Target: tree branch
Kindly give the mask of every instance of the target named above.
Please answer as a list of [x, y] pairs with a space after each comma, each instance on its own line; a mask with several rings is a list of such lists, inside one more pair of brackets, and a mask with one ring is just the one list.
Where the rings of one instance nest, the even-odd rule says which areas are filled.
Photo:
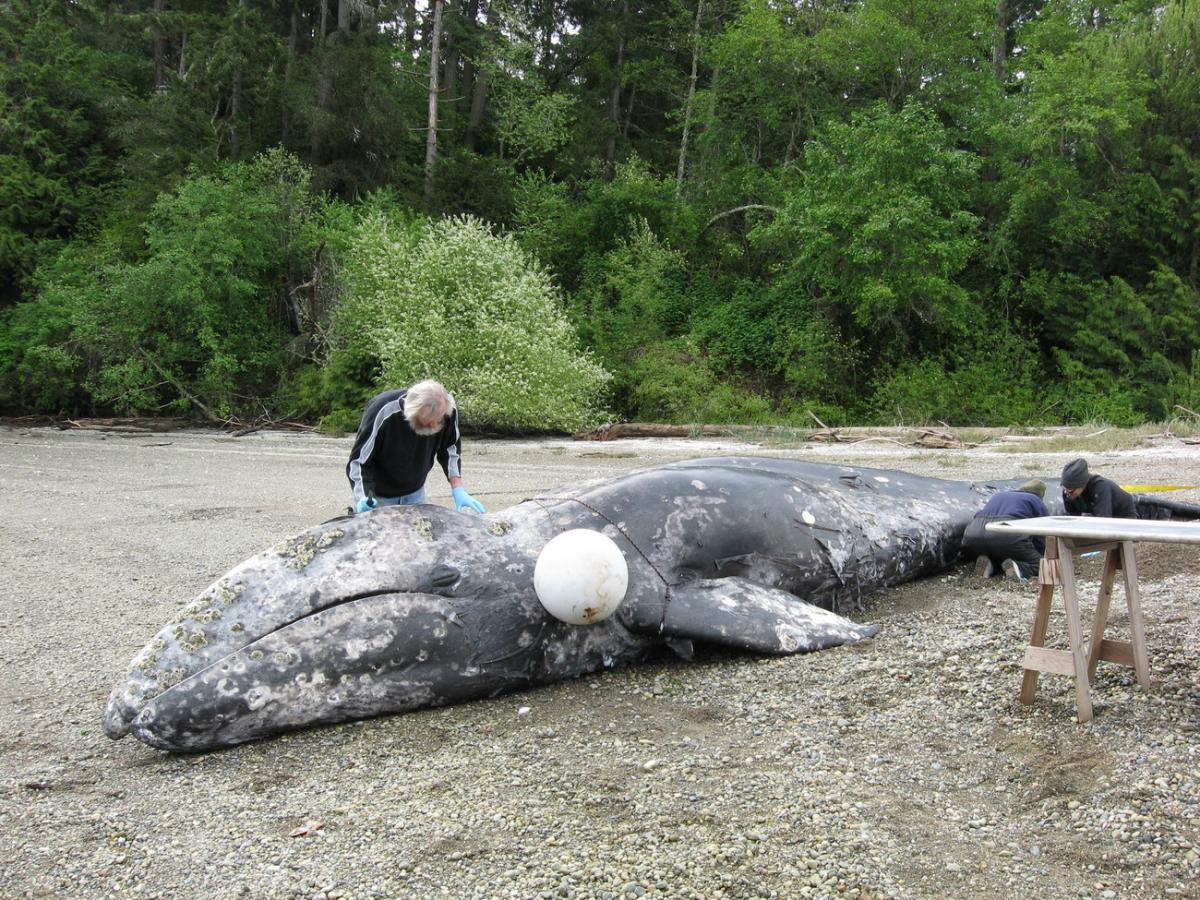
[[699, 230], [702, 232], [719, 220], [734, 214], [748, 210], [755, 209], [759, 209], [768, 211], [774, 214], [778, 214], [780, 209], [773, 206], [762, 204], [747, 204], [725, 211], [714, 216]]
[[210, 421], [224, 425], [227, 424], [227, 420], [214, 415], [211, 410], [188, 391], [175, 379], [151, 356], [139, 347], [134, 349], [166, 382], [170, 384], [183, 396], [204, 413], [205, 417]]

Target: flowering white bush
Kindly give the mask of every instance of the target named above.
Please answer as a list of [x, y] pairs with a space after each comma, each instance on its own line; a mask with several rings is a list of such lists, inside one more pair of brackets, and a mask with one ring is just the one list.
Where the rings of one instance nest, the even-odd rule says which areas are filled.
[[584, 350], [563, 311], [560, 296], [546, 272], [509, 237], [495, 234], [478, 218], [458, 217], [425, 224], [416, 231], [395, 228], [381, 215], [360, 224], [347, 266], [351, 296], [336, 320], [340, 343], [358, 345], [382, 361], [382, 381], [389, 386], [404, 386], [426, 378], [440, 379], [455, 396], [463, 422], [473, 426], [517, 430], [575, 430], [593, 426], [604, 420], [603, 395], [611, 376]]

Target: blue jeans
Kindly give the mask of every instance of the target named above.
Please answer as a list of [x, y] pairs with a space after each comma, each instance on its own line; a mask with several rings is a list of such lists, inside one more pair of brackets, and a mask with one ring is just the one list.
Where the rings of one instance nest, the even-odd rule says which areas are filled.
[[379, 506], [403, 505], [411, 505], [420, 504], [428, 502], [426, 496], [424, 486], [407, 495], [399, 497], [376, 497]]

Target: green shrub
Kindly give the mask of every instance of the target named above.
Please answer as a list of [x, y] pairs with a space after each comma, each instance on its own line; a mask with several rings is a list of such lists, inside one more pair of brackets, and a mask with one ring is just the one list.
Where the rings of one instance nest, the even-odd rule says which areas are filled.
[[[80, 361], [62, 346], [50, 346], [35, 344], [22, 353], [21, 359], [12, 369], [11, 376], [0, 380], [0, 409], [15, 411], [35, 410], [50, 413], [77, 412], [87, 403], [79, 380]], [[22, 311], [33, 305], [24, 303]]]
[[996, 328], [980, 340], [980, 344], [913, 361], [877, 380], [870, 405], [878, 421], [917, 423], [945, 422], [952, 425], [1015, 425], [1034, 424], [1041, 418], [1044, 404], [1035, 391], [1039, 380], [1038, 360], [1033, 344]]
[[1059, 375], [1055, 411], [1070, 421], [1104, 421], [1114, 424], [1132, 424], [1169, 415], [1169, 383], [1186, 371], [1192, 349], [1200, 342], [1200, 293], [1164, 266], [1157, 267], [1145, 285], [1137, 287], [1121, 278], [1086, 279], [1067, 273], [1032, 272], [1022, 285], [1023, 307], [1040, 322], [1041, 341], [1049, 347]]
[[489, 221], [507, 222], [513, 215], [513, 194], [514, 174], [510, 165], [506, 161], [476, 154], [464, 149], [459, 149], [438, 158], [436, 173], [434, 207], [448, 214], [471, 214]]
[[71, 337], [80, 296], [96, 289], [101, 260], [87, 244], [76, 242], [66, 247], [57, 257], [46, 262], [39, 268], [35, 299], [18, 304], [0, 315], [0, 408], [15, 411], [34, 411], [54, 414], [63, 411], [77, 413], [87, 406], [88, 396], [81, 383], [86, 376], [86, 360]]
[[978, 219], [970, 210], [970, 191], [980, 164], [976, 157], [955, 147], [954, 138], [933, 112], [912, 101], [896, 112], [880, 104], [854, 114], [847, 125], [832, 121], [805, 148], [805, 164], [778, 217], [755, 231], [754, 241], [777, 256], [779, 288], [798, 298], [820, 298], [820, 313], [850, 339], [871, 349], [872, 361], [879, 364], [938, 346], [940, 339], [960, 337], [970, 314], [970, 296], [957, 279], [976, 252]]
[[383, 385], [406, 385], [430, 376], [441, 381], [454, 393], [464, 423], [476, 428], [570, 431], [597, 425], [604, 418], [603, 399], [610, 376], [583, 350], [563, 311], [561, 300], [549, 277], [511, 237], [495, 235], [484, 223], [471, 217], [445, 219], [420, 226], [398, 229], [384, 216], [371, 216], [361, 224], [346, 268], [351, 297], [335, 319], [334, 350], [381, 360]]
[[363, 408], [378, 389], [381, 366], [378, 358], [355, 346], [335, 349], [329, 353], [324, 365], [304, 367], [285, 380], [276, 396], [274, 403], [280, 410], [294, 410], [284, 414], [308, 421], [317, 421], [319, 430], [326, 433], [352, 432], [357, 429]]
[[628, 224], [627, 233], [618, 238], [615, 247], [602, 257], [595, 260], [573, 300], [582, 335], [609, 365], [620, 366], [631, 352], [678, 334], [688, 322], [689, 302], [685, 284], [684, 258], [655, 235], [644, 218], [635, 217]]
[[324, 238], [319, 225], [323, 204], [309, 192], [307, 171], [292, 157], [276, 150], [247, 163], [223, 166], [215, 175], [191, 175], [174, 192], [160, 196], [145, 227], [145, 251], [132, 260], [111, 249], [104, 233], [94, 243], [78, 242], [38, 270], [36, 296], [12, 313], [12, 328], [0, 346], [0, 376], [6, 395], [33, 408], [51, 410], [81, 403], [79, 383], [92, 405], [121, 413], [193, 412], [199, 407], [218, 417], [261, 408], [253, 398], [270, 395], [285, 372], [289, 342], [286, 287], [299, 268], [311, 269], [315, 248]]
[[752, 390], [720, 377], [709, 367], [706, 360], [694, 344], [683, 340], [651, 348], [632, 363], [626, 375], [630, 419], [679, 424], [701, 423], [705, 424], [762, 423], [778, 420], [769, 399]]
[[1138, 425], [1146, 419], [1135, 410], [1135, 400], [1112, 375], [1102, 370], [1086, 366], [1063, 351], [1056, 351], [1054, 357], [1060, 376], [1053, 380], [1046, 393], [1046, 405], [1051, 408], [1056, 419], [1068, 423], [1101, 423], [1118, 426]]
[[769, 370], [774, 361], [772, 357], [779, 326], [777, 308], [769, 294], [761, 285], [747, 280], [731, 284], [731, 294], [717, 302], [708, 304], [697, 316], [691, 332], [707, 353], [711, 365], [720, 371], [730, 373], [752, 368]]
[[1195, 350], [1192, 354], [1190, 366], [1175, 375], [1168, 384], [1168, 395], [1172, 416], [1180, 412], [1174, 407], [1181, 406], [1192, 413], [1200, 413], [1200, 350]]
[[633, 232], [633, 223], [645, 221], [649, 230], [668, 246], [691, 246], [697, 229], [691, 211], [676, 197], [673, 179], [655, 175], [646, 162], [635, 156], [617, 166], [611, 178], [599, 169], [574, 189], [541, 173], [525, 173], [517, 181], [514, 193], [516, 236], [521, 245], [554, 272], [567, 292], [575, 292], [581, 285], [586, 273]]

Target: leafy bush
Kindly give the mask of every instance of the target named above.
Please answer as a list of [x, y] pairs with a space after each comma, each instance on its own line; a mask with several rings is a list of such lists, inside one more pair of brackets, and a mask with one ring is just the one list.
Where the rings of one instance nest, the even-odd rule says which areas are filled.
[[697, 315], [692, 334], [706, 351], [710, 362], [717, 370], [728, 373], [755, 368], [769, 369], [773, 362], [773, 352], [780, 316], [771, 296], [761, 285], [747, 279], [728, 285], [729, 295], [720, 302], [708, 303]]
[[627, 234], [618, 237], [614, 249], [595, 261], [573, 301], [583, 336], [610, 365], [621, 365], [630, 352], [678, 334], [687, 323], [689, 304], [685, 285], [684, 258], [655, 235], [644, 218], [636, 217], [630, 221]]
[[755, 240], [779, 256], [780, 287], [801, 298], [819, 298], [820, 306], [811, 306], [847, 337], [870, 349], [875, 363], [896, 359], [935, 345], [946, 335], [961, 335], [969, 315], [969, 295], [956, 279], [975, 253], [977, 217], [967, 210], [979, 160], [953, 146], [952, 137], [929, 110], [913, 102], [894, 113], [881, 104], [855, 115], [849, 124], [832, 123], [807, 148], [800, 183], [788, 191], [784, 208], [772, 223], [759, 229]]
[[1038, 367], [1035, 347], [1015, 336], [998, 330], [981, 346], [946, 353], [937, 357], [927, 357], [904, 365], [876, 383], [871, 403], [877, 419], [884, 422], [930, 423], [939, 421], [954, 425], [1017, 425], [1034, 424], [1044, 416], [1043, 405], [1036, 393]]
[[564, 182], [556, 181], [539, 169], [529, 169], [518, 176], [513, 189], [515, 230], [515, 238], [529, 253], [558, 272], [562, 273], [560, 254], [571, 254], [573, 247], [563, 247], [561, 238], [574, 227], [577, 210], [573, 203], [569, 186]]
[[36, 304], [24, 303], [0, 317], [0, 409], [18, 411], [33, 409], [51, 412], [77, 412], [86, 401], [80, 388], [81, 361], [62, 344], [52, 339], [46, 344], [42, 335], [47, 324], [52, 333], [58, 331], [63, 322], [47, 322], [43, 315], [50, 310]]
[[633, 362], [628, 373], [630, 417], [638, 420], [682, 424], [701, 423], [724, 424], [748, 422], [765, 423], [776, 419], [768, 399], [753, 391], [733, 384], [714, 373], [694, 344], [682, 340], [652, 348]]
[[[39, 0], [0, 4], [0, 134], [0, 304], [24, 295], [35, 268], [51, 257], [102, 201], [114, 175], [117, 153], [108, 131], [119, 118], [119, 96], [130, 86], [123, 78], [134, 71], [114, 54], [99, 53], [89, 45], [82, 25], [90, 13], [76, 5]], [[30, 385], [36, 394], [42, 388]]]
[[[1200, 413], [1200, 350], [1195, 350], [1192, 355], [1190, 366], [1172, 378], [1169, 384], [1169, 400], [1172, 406], [1180, 406], [1194, 414]], [[1173, 408], [1172, 414], [1179, 412]]]
[[1095, 368], [1089, 368], [1059, 349], [1053, 354], [1060, 375], [1046, 392], [1047, 407], [1052, 408], [1056, 419], [1069, 423], [1101, 423], [1118, 426], [1136, 425], [1145, 420], [1136, 410], [1134, 399], [1111, 375]]
[[857, 389], [863, 355], [853, 343], [843, 338], [836, 326], [815, 312], [806, 300], [790, 297], [781, 285], [767, 286], [747, 280], [729, 286], [732, 295], [708, 304], [698, 315], [693, 333], [707, 353], [711, 367], [731, 377], [740, 372], [760, 372], [769, 377], [785, 405], [814, 410], [820, 408], [837, 419], [836, 411], [855, 408], [862, 400]]
[[1068, 273], [1050, 274], [1040, 270], [1031, 273], [1023, 285], [1023, 306], [1030, 317], [1040, 321], [1042, 340], [1051, 350], [1064, 380], [1079, 397], [1061, 396], [1059, 407], [1070, 421], [1107, 421], [1113, 424], [1158, 419], [1169, 414], [1169, 383], [1186, 371], [1190, 352], [1200, 341], [1200, 293], [1168, 268], [1159, 265], [1145, 285], [1139, 288], [1118, 277], [1085, 280]]
[[279, 417], [317, 423], [320, 432], [335, 434], [355, 431], [359, 424], [363, 408], [377, 391], [380, 371], [379, 360], [351, 348], [332, 352], [324, 365], [306, 364], [288, 373], [270, 399], [270, 407]]
[[696, 230], [692, 212], [676, 197], [673, 180], [655, 175], [645, 162], [635, 156], [618, 166], [610, 179], [600, 170], [574, 189], [544, 175], [527, 173], [517, 180], [514, 218], [518, 242], [553, 271], [569, 293], [579, 288], [588, 270], [632, 233], [636, 222], [645, 221], [649, 230], [669, 246], [690, 246]]
[[107, 260], [97, 248], [83, 242], [73, 242], [54, 258], [43, 263], [34, 279], [34, 298], [5, 311], [0, 322], [0, 408], [54, 413], [65, 412], [78, 413], [88, 405], [88, 396], [82, 385], [87, 373], [85, 356], [72, 336], [76, 314], [81, 299], [103, 291], [101, 276]]
[[463, 421], [471, 426], [516, 430], [572, 430], [593, 426], [603, 420], [603, 397], [610, 375], [583, 350], [563, 311], [560, 297], [547, 275], [511, 237], [495, 235], [484, 223], [469, 216], [398, 229], [385, 217], [376, 215], [362, 222], [346, 268], [352, 297], [335, 319], [334, 353], [381, 360], [383, 384], [404, 385], [426, 378], [438, 378], [454, 393]]
[[147, 226], [148, 260], [114, 268], [109, 295], [77, 323], [77, 333], [101, 358], [101, 367], [88, 384], [97, 400], [123, 412], [146, 412], [167, 405], [182, 412], [201, 403], [216, 415], [224, 416], [246, 405], [241, 394], [267, 394], [283, 374], [287, 338], [282, 291], [292, 254], [308, 257], [303, 224], [317, 205], [308, 188], [308, 172], [294, 159], [276, 151], [250, 163], [225, 166], [215, 176], [195, 175], [156, 202]]
[[475, 215], [488, 221], [501, 222], [510, 220], [513, 212], [513, 195], [514, 175], [510, 163], [460, 149], [440, 157], [437, 162], [434, 205], [448, 215], [461, 214]]
[[81, 402], [78, 392], [66, 389], [66, 379], [81, 381], [93, 405], [123, 413], [189, 412], [199, 407], [217, 417], [256, 407], [250, 398], [270, 394], [285, 370], [290, 326], [296, 314], [285, 293], [290, 274], [310, 265], [315, 247], [324, 239], [317, 224], [323, 204], [309, 192], [307, 171], [293, 158], [275, 151], [248, 163], [224, 166], [214, 175], [192, 175], [174, 192], [160, 196], [145, 227], [145, 257], [130, 261], [109, 248], [103, 235], [93, 244], [78, 242], [38, 272], [36, 298], [18, 306], [10, 317], [15, 327], [0, 348], [0, 375], [9, 385], [5, 393], [32, 407], [51, 411]]

